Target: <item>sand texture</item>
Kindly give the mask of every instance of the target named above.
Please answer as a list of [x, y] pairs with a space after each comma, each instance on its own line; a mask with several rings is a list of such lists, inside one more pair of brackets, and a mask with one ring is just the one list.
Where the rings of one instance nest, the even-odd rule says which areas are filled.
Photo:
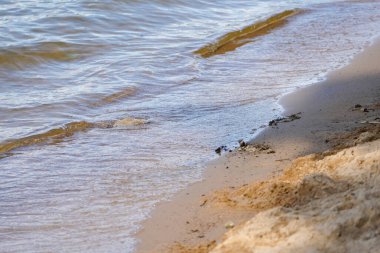
[[[211, 252], [215, 253], [240, 252], [368, 252], [378, 252], [380, 248], [380, 139], [350, 148], [343, 149], [335, 154], [325, 155], [310, 155], [294, 160], [291, 166], [285, 170], [284, 174], [273, 179], [239, 189], [230, 195], [240, 200], [234, 201], [235, 205], [241, 204], [247, 207], [261, 209], [271, 208], [260, 212], [247, 222], [231, 231], [226, 235], [226, 239]], [[363, 132], [368, 135], [372, 132]]]

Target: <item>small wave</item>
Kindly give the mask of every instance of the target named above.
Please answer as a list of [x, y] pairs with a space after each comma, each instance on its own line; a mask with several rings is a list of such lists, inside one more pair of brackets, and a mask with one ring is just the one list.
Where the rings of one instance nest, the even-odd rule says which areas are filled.
[[132, 96], [137, 93], [137, 89], [138, 90], [136, 87], [129, 87], [120, 91], [104, 97], [98, 102], [92, 103], [91, 105], [96, 107], [98, 106], [102, 106], [108, 104], [113, 103], [126, 98]]
[[218, 39], [215, 43], [209, 44], [193, 52], [205, 58], [235, 50], [235, 49], [252, 41], [253, 38], [261, 36], [267, 34], [272, 30], [276, 28], [280, 27], [286, 24], [287, 18], [301, 13], [305, 11], [297, 8], [292, 10], [287, 10], [272, 16], [266, 20], [255, 23], [246, 27], [241, 30], [235, 31], [230, 32]]
[[43, 43], [38, 43], [31, 46], [9, 48], [5, 49], [0, 49], [0, 67], [6, 68], [17, 69], [23, 69], [28, 66], [34, 66], [49, 61], [59, 61], [63, 62], [76, 60], [86, 56], [90, 54], [94, 47], [88, 45], [67, 43], [63, 42], [41, 42]]
[[65, 138], [72, 136], [76, 133], [86, 131], [90, 129], [97, 128], [129, 127], [135, 127], [144, 125], [150, 122], [145, 119], [139, 118], [128, 117], [123, 119], [106, 121], [97, 122], [93, 123], [84, 121], [74, 122], [69, 123], [64, 125], [63, 127], [52, 129], [46, 132], [39, 134], [33, 135], [18, 139], [10, 140], [0, 144], [0, 157], [5, 157], [9, 155], [4, 156], [4, 154], [21, 147], [25, 147], [30, 146], [37, 144], [55, 144], [64, 141]]

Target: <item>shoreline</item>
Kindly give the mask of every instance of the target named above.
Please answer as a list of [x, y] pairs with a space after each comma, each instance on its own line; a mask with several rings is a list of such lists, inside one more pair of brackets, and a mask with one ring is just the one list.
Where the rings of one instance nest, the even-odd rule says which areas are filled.
[[362, 126], [360, 122], [376, 114], [376, 111], [364, 112], [354, 109], [356, 104], [369, 105], [379, 102], [380, 94], [380, 70], [379, 66], [380, 52], [380, 41], [377, 40], [352, 60], [350, 64], [327, 75], [326, 80], [300, 89], [282, 97], [279, 102], [284, 107], [284, 115], [290, 115], [300, 113], [300, 118], [287, 122], [279, 122], [264, 130], [249, 144], [263, 145], [250, 150], [238, 150], [227, 154], [209, 164], [206, 169], [202, 181], [194, 184], [176, 194], [174, 198], [170, 201], [159, 204], [152, 213], [151, 218], [144, 222], [141, 230], [137, 235], [140, 242], [136, 252], [202, 252], [206, 252], [220, 241], [223, 234], [227, 232], [226, 223], [240, 224], [253, 216], [257, 211], [244, 208], [233, 208], [209, 204], [212, 200], [214, 192], [223, 190], [232, 191], [242, 186], [267, 179], [279, 174], [298, 157], [321, 152], [332, 148], [334, 143], [330, 139], [335, 135]]

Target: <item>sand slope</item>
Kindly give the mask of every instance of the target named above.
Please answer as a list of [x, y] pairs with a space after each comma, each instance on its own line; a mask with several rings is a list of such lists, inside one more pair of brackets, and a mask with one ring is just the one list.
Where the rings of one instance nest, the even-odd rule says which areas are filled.
[[[226, 239], [214, 249], [212, 253], [243, 252], [354, 252], [379, 252], [380, 244], [380, 139], [344, 149], [338, 152], [330, 152], [323, 154], [314, 154], [299, 158], [293, 161], [292, 165], [285, 170], [283, 174], [270, 180], [243, 187], [227, 196], [224, 194], [224, 202], [227, 198], [237, 206], [261, 209], [268, 209], [261, 212], [245, 223], [227, 233]], [[372, 131], [364, 132], [355, 138], [360, 141], [360, 136], [376, 136], [377, 128]]]

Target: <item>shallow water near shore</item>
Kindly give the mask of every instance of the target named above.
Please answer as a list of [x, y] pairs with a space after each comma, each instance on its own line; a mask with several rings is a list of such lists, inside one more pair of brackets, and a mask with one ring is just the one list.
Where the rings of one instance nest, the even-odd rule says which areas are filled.
[[[109, 1], [102, 3], [80, 0], [65, 2], [8, 2], [0, 5], [0, 39], [3, 43], [0, 49], [0, 166], [0, 252], [133, 252], [136, 242], [133, 236], [142, 220], [146, 219], [156, 203], [167, 198], [188, 184], [201, 179], [205, 162], [217, 157], [213, 150], [220, 145], [235, 146], [238, 139], [253, 138], [255, 131], [282, 112], [276, 102], [281, 95], [322, 79], [327, 72], [347, 64], [352, 57], [366, 47], [380, 31], [380, 3], [368, 1], [348, 2], [315, 1], [303, 6], [294, 1], [223, 1], [216, 3], [201, 1]], [[231, 51], [204, 59], [192, 53], [233, 31], [246, 27], [275, 14], [301, 7], [305, 12], [289, 19], [286, 24]]]

